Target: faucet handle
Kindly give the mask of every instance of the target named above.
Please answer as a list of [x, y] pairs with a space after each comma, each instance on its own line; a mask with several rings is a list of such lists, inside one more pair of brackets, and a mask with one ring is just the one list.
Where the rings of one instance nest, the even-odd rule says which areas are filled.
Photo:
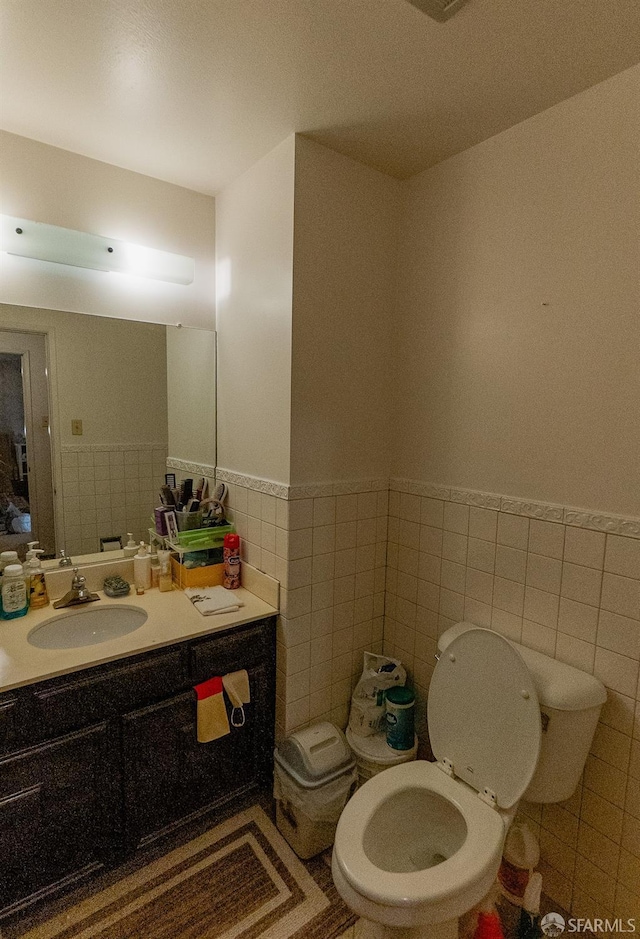
[[72, 566], [73, 563], [71, 557], [67, 555], [64, 548], [61, 548], [60, 553], [59, 567], [65, 567]]
[[74, 574], [72, 581], [72, 588], [79, 588], [83, 587], [86, 583], [86, 579], [83, 575], [79, 574], [79, 570], [78, 566], [73, 568]]

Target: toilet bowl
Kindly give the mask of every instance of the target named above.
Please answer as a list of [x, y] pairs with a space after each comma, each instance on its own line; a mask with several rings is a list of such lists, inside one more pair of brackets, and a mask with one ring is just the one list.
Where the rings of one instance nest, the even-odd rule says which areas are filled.
[[366, 783], [360, 799], [352, 798], [343, 811], [339, 822], [332, 862], [333, 880], [346, 903], [361, 917], [390, 926], [403, 927], [437, 923], [457, 918], [486, 896], [496, 876], [500, 863], [505, 835], [505, 825], [500, 814], [479, 799], [471, 788], [447, 776], [432, 763], [417, 761], [386, 770]]
[[[534, 676], [515, 646], [491, 630], [468, 627], [449, 641], [436, 666], [429, 691], [428, 714], [430, 737], [437, 763], [418, 761], [394, 766], [366, 782], [347, 803], [338, 823], [332, 859], [333, 883], [348, 906], [363, 920], [362, 935], [374, 939], [409, 937], [452, 937], [457, 935], [457, 919], [485, 897], [495, 881], [508, 828], [516, 813], [518, 803], [535, 775], [540, 755], [542, 732], [541, 711]], [[555, 661], [550, 668], [554, 681], [537, 681], [538, 688], [570, 688], [578, 728], [588, 719], [592, 736], [606, 692], [597, 679]], [[558, 670], [569, 669], [563, 681], [557, 682]], [[565, 713], [560, 724], [564, 732], [567, 722]], [[586, 760], [586, 753], [571, 757]]]

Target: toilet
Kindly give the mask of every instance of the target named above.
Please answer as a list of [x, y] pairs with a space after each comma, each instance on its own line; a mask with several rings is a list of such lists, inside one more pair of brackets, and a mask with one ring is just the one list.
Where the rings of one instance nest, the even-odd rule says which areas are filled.
[[418, 761], [395, 766], [369, 779], [345, 806], [338, 824], [332, 858], [333, 882], [345, 902], [362, 920], [359, 936], [368, 939], [452, 939], [457, 935], [458, 918], [486, 896], [496, 879], [507, 831], [522, 797], [532, 801], [555, 802], [570, 798], [579, 780], [606, 696], [604, 686], [593, 676], [512, 642], [491, 630], [460, 622], [442, 634], [438, 644], [439, 654], [429, 690], [427, 711], [430, 739], [437, 762]]

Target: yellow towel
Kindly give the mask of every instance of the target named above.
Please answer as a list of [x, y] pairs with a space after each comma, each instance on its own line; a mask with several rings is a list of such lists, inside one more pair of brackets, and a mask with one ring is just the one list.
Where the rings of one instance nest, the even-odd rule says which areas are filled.
[[245, 724], [244, 704], [250, 703], [250, 688], [248, 674], [245, 668], [225, 675], [222, 680], [225, 689], [232, 705], [231, 724], [235, 727], [241, 727]]
[[230, 729], [224, 702], [223, 689], [223, 679], [215, 677], [194, 687], [197, 697], [197, 740], [201, 743], [209, 742], [230, 733]]

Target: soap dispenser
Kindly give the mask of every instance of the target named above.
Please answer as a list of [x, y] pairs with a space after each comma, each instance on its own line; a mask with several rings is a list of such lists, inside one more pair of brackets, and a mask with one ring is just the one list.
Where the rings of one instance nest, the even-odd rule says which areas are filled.
[[133, 533], [127, 531], [128, 539], [129, 539], [123, 550], [124, 558], [132, 558], [137, 554], [138, 546], [133, 539]]
[[30, 559], [29, 564], [29, 606], [33, 609], [39, 609], [48, 605], [50, 601], [48, 595], [44, 570], [41, 565], [40, 559], [38, 555], [44, 552], [41, 550], [33, 550], [35, 556]]
[[142, 540], [139, 545], [138, 553], [136, 553], [133, 559], [134, 567], [134, 581], [137, 592], [143, 592], [151, 587], [151, 560], [145, 543]]

